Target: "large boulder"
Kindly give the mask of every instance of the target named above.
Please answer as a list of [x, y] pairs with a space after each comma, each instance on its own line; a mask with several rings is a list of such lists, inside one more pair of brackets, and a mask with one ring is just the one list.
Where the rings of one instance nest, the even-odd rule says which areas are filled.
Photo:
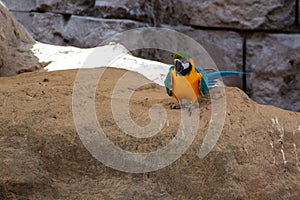
[[0, 50], [1, 48], [0, 55], [0, 76], [5, 76], [14, 75], [20, 73], [24, 71], [32, 71], [36, 69], [40, 66], [37, 59], [34, 55], [30, 49], [31, 49], [35, 42], [23, 26], [18, 22], [15, 19], [12, 15], [7, 9], [0, 1], [0, 24], [1, 22], [0, 29]]
[[[121, 172], [106, 166], [92, 156], [84, 146], [76, 130], [72, 113], [72, 93], [77, 71], [69, 71], [41, 73], [29, 73], [10, 78], [0, 78], [0, 199], [250, 199], [300, 199], [300, 162], [299, 158], [300, 136], [300, 114], [269, 106], [260, 105], [253, 102], [241, 91], [235, 88], [226, 88], [227, 104], [227, 113], [222, 133], [217, 143], [206, 157], [199, 159], [198, 154], [211, 121], [211, 105], [208, 99], [202, 101], [200, 109], [201, 115], [197, 121], [198, 128], [197, 135], [188, 150], [176, 161], [164, 168], [153, 172], [138, 174]], [[104, 72], [96, 92], [95, 106], [97, 120], [107, 137], [117, 146], [127, 151], [138, 153], [154, 152], [168, 144], [178, 132], [182, 116], [180, 111], [169, 109], [170, 104], [175, 102], [166, 93], [164, 88], [152, 83], [135, 90], [130, 100], [129, 111], [133, 121], [142, 126], [146, 126], [150, 122], [148, 109], [158, 104], [164, 107], [167, 114], [166, 123], [157, 126], [163, 126], [160, 132], [149, 138], [136, 138], [129, 135], [119, 127], [112, 113], [112, 95], [119, 80], [125, 77], [130, 78], [127, 83], [146, 80], [141, 75], [118, 69], [102, 69]], [[82, 70], [87, 76], [86, 82], [87, 86], [94, 80], [99, 78], [97, 74], [99, 69]], [[90, 122], [82, 113], [82, 124]], [[87, 130], [97, 134], [90, 126]], [[116, 157], [112, 156], [110, 161], [115, 162]], [[187, 110], [182, 115], [188, 117]], [[116, 103], [115, 108], [122, 109]], [[124, 94], [126, 90], [118, 91]], [[131, 86], [127, 91], [132, 92]], [[151, 113], [157, 109], [153, 107]]]
[[300, 66], [300, 34], [256, 34], [247, 40], [247, 70], [249, 70], [249, 78], [247, 81], [250, 94], [253, 99], [258, 102], [264, 104], [271, 104], [286, 109], [291, 110], [300, 111], [300, 72], [299, 74]]

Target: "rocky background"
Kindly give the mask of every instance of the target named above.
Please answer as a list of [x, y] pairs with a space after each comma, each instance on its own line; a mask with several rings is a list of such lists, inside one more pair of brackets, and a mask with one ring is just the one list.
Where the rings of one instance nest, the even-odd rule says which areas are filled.
[[[181, 0], [175, 1], [169, 0], [165, 1], [157, 0], [140, 0], [136, 1], [130, 0], [119, 1], [111, 0], [68, 0], [64, 1], [52, 0], [2, 0], [14, 15], [29, 31], [37, 41], [60, 45], [70, 45], [80, 47], [95, 47], [102, 41], [119, 32], [134, 28], [154, 26], [159, 27], [166, 27], [180, 31], [192, 37], [206, 48], [220, 69], [230, 69], [249, 72], [245, 77], [231, 79], [225, 83], [242, 88], [258, 103], [271, 104], [288, 110], [300, 111], [300, 50], [299, 0], [280, 0], [258, 1], [254, 0], [244, 1], [234, 0], [226, 1], [222, 0], [204, 1]], [[166, 62], [166, 57], [156, 51], [149, 50], [140, 54], [144, 57], [160, 60]]]
[[[74, 85], [78, 70], [70, 70], [50, 72], [22, 73], [28, 71], [34, 71], [48, 64], [42, 62], [40, 54], [48, 55], [50, 45], [36, 43], [26, 31], [12, 16], [0, 1], [0, 76], [0, 80], [0, 200], [23, 199], [164, 199], [168, 200], [179, 199], [300, 199], [300, 162], [299, 158], [300, 134], [300, 113], [288, 111], [272, 106], [261, 105], [254, 102], [238, 88], [226, 87], [227, 113], [222, 133], [217, 143], [205, 158], [198, 158], [199, 149], [205, 140], [207, 131], [211, 124], [212, 105], [210, 101], [219, 99], [221, 95], [211, 95], [201, 101], [197, 135], [187, 151], [176, 161], [164, 168], [153, 172], [138, 174], [125, 173], [109, 168], [94, 158], [87, 150], [80, 139], [75, 126], [72, 108]], [[88, 89], [93, 79], [98, 79], [98, 70], [102, 70], [103, 74], [96, 91], [95, 108], [98, 120], [107, 137], [117, 146], [127, 151], [141, 153], [152, 152], [163, 147], [171, 141], [177, 133], [182, 117], [181, 111], [168, 109], [174, 100], [166, 95], [164, 87], [152, 83], [145, 85], [134, 92], [130, 101], [129, 111], [133, 121], [142, 126], [149, 123], [149, 109], [158, 104], [164, 107], [167, 113], [167, 121], [160, 133], [150, 138], [134, 138], [125, 133], [118, 125], [112, 113], [112, 96], [115, 86], [124, 74], [129, 75], [127, 84], [145, 79], [141, 74], [114, 68], [98, 68], [96, 69], [82, 69], [89, 78], [86, 82]], [[239, 32], [215, 31], [227, 35], [226, 42], [235, 35], [242, 34], [246, 43], [249, 54], [243, 62], [251, 63], [255, 75], [250, 76], [253, 83], [265, 80], [267, 76], [271, 82], [282, 81], [290, 82], [285, 87], [296, 89], [295, 84], [297, 77], [297, 52], [290, 50], [297, 47], [296, 34], [291, 34], [287, 39], [286, 34], [254, 33], [246, 36]], [[214, 30], [201, 30], [208, 39], [222, 42], [222, 36], [216, 39]], [[60, 53], [68, 55], [83, 49], [59, 46]], [[271, 98], [273, 84], [266, 85], [260, 90], [269, 92]], [[297, 98], [297, 90], [291, 91], [286, 101]], [[295, 73], [289, 73], [285, 66], [286, 62], [290, 64]], [[68, 61], [59, 65], [73, 64], [72, 59], [63, 59]], [[229, 44], [224, 42], [224, 56]], [[159, 21], [148, 21], [149, 24], [157, 25]], [[276, 59], [278, 54], [276, 69], [272, 68]], [[90, 121], [82, 114], [82, 120]], [[118, 102], [114, 106], [119, 107], [123, 105]], [[31, 6], [28, 0], [26, 6]], [[218, 88], [210, 90], [217, 92]], [[200, 30], [193, 30], [194, 34]], [[214, 50], [220, 46], [213, 46]], [[81, 50], [78, 55], [83, 56]], [[126, 88], [132, 92], [131, 87]]]

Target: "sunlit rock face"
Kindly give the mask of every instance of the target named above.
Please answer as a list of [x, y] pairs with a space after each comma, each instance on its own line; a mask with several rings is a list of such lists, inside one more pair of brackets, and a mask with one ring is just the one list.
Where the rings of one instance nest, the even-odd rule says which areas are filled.
[[7, 76], [14, 75], [20, 73], [24, 71], [33, 71], [38, 68], [38, 61], [34, 55], [30, 50], [35, 42], [26, 30], [13, 16], [0, 1], [0, 24], [1, 22], [0, 31], [0, 76]]

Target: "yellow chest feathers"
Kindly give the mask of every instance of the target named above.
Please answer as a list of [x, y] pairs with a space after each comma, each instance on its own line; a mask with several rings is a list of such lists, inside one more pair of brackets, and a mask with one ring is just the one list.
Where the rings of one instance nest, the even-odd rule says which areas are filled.
[[177, 98], [178, 100], [183, 99], [188, 99], [193, 103], [199, 98], [201, 97], [201, 93], [199, 87], [201, 83], [202, 76], [201, 74], [196, 72], [196, 71], [193, 67], [191, 71], [189, 74], [184, 75], [186, 76], [178, 75], [174, 69], [171, 73], [171, 84], [172, 90], [174, 94]]

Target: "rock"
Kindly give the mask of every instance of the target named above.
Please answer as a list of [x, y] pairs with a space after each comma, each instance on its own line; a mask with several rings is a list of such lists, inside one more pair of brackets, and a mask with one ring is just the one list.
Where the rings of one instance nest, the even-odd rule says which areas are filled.
[[70, 0], [66, 1], [52, 0], [36, 0], [20, 1], [2, 0], [4, 3], [10, 10], [15, 11], [30, 11], [49, 12], [58, 13], [73, 14], [77, 14], [88, 8], [92, 7], [94, 4], [95, 0]]
[[123, 1], [91, 0], [69, 1], [47, 0], [39, 0], [35, 2], [31, 0], [29, 3], [16, 0], [12, 1], [8, 0], [4, 0], [10, 9], [16, 11], [38, 11], [92, 16], [101, 18], [120, 19], [131, 19], [152, 24], [157, 27], [161, 24], [183, 25], [201, 27], [216, 27], [242, 29], [275, 29], [277, 30], [294, 25], [296, 20], [295, 19], [296, 1], [291, 1], [273, 0], [265, 2], [258, 2], [255, 0], [244, 2], [238, 0], [224, 1], [225, 0], [205, 1], [200, 2], [189, 0], [180, 0], [175, 3], [169, 0], [167, 1], [156, 0], [150, 1], [141, 0], [137, 1], [127, 0]]
[[72, 16], [66, 25], [64, 32], [62, 34], [68, 44], [71, 44], [75, 46], [82, 47], [93, 47], [98, 46], [102, 42], [118, 33], [131, 29], [148, 26], [147, 24], [141, 23], [134, 21], [130, 20], [106, 19], [102, 19], [87, 17], [76, 16]]
[[22, 25], [18, 23], [15, 19], [4, 6], [0, 3], [0, 13], [1, 11], [0, 20], [1, 25], [0, 38], [0, 76], [8, 76], [17, 74], [26, 71], [33, 71], [41, 67], [39, 64], [37, 59], [30, 50], [35, 42], [29, 34]]
[[156, 25], [161, 24], [171, 24], [176, 25], [180, 24], [185, 25], [205, 27], [227, 27], [245, 29], [267, 28], [272, 29], [281, 29], [281, 28], [293, 25], [295, 21], [295, 1], [288, 1], [274, 0], [266, 2], [258, 2], [254, 0], [243, 2], [236, 0], [226, 1], [222, 0], [210, 1], [203, 1], [201, 2], [189, 0], [182, 0], [174, 2], [170, 1], [163, 1], [157, 0], [148, 2], [142, 1], [135, 1], [127, 0], [120, 3], [117, 1], [113, 1], [97, 0], [95, 6], [95, 11], [91, 15], [110, 18], [127, 18], [140, 20], [152, 23]]
[[299, 74], [300, 66], [300, 34], [291, 34], [287, 35], [281, 34], [256, 34], [247, 40], [247, 70], [250, 71], [249, 80], [247, 80], [250, 91], [251, 97], [256, 101], [263, 104], [271, 104], [286, 109], [300, 111], [300, 72]]
[[17, 20], [21, 22], [27, 29], [31, 35], [33, 35], [34, 39], [40, 42], [45, 43], [57, 45], [66, 45], [66, 43], [62, 34], [64, 30], [65, 24], [68, 20], [68, 16], [64, 18], [64, 15], [52, 13], [45, 13], [29, 12], [31, 13], [14, 11], [11, 13], [13, 13]]
[[159, 12], [160, 7], [157, 11], [154, 7], [155, 1], [146, 1], [142, 0], [134, 1], [130, 0], [120, 1], [116, 1], [96, 0], [95, 5], [96, 6], [82, 13], [86, 15], [91, 15], [96, 17], [107, 18], [127, 19], [131, 19], [144, 22], [152, 23], [156, 23], [156, 22], [159, 18], [159, 16], [155, 16], [156, 12], [156, 11]]
[[130, 20], [98, 19], [100, 18], [85, 17], [73, 15], [66, 15], [50, 13], [37, 13], [33, 12], [29, 13], [19, 12], [13, 12], [17, 19], [25, 25], [37, 41], [50, 44], [59, 45], [68, 45], [75, 46], [83, 48], [88, 47], [93, 47], [97, 46], [104, 40], [116, 34], [124, 31], [130, 29], [147, 26], [147, 24], [141, 23], [134, 21]]
[[[211, 119], [211, 105], [208, 98], [201, 103], [197, 135], [190, 147], [179, 159], [168, 166], [159, 170], [142, 174], [136, 174], [121, 172], [106, 166], [92, 156], [83, 145], [76, 131], [72, 111], [72, 97], [74, 82], [77, 74], [76, 70], [56, 72], [28, 73], [20, 75], [16, 78], [0, 78], [0, 199], [200, 199], [300, 199], [300, 173], [299, 151], [300, 143], [300, 114], [269, 106], [260, 105], [253, 102], [241, 91], [235, 88], [226, 88], [227, 104], [227, 114], [222, 133], [217, 143], [207, 156], [201, 159], [197, 156]], [[117, 69], [106, 69], [99, 83], [96, 94], [95, 104], [97, 120], [108, 138], [117, 146], [130, 152], [141, 153], [153, 152], [167, 145], [177, 132], [181, 120], [181, 112], [176, 110], [170, 110], [169, 106], [173, 101], [165, 92], [164, 88], [154, 84], [147, 85], [135, 91], [130, 100], [130, 113], [134, 122], [146, 126], [150, 120], [148, 111], [155, 103], [164, 106], [168, 121], [160, 132], [150, 138], [136, 138], [129, 136], [118, 127], [111, 111], [111, 95], [114, 90], [118, 80], [125, 74], [129, 75], [136, 80], [145, 80], [142, 76], [135, 73]], [[85, 70], [88, 76], [87, 84], [92, 79], [97, 77], [96, 69]], [[114, 156], [110, 160], [114, 162]]]
[[57, 13], [73, 14], [77, 14], [81, 12], [81, 11], [89, 8], [93, 6], [95, 2], [95, 0], [70, 0], [66, 1], [54, 0], [37, 0], [37, 9], [44, 12], [49, 12], [49, 11]]
[[274, 0], [266, 2], [258, 2], [254, 0], [245, 2], [242, 2], [238, 0], [226, 1], [220, 0], [207, 2], [205, 1], [199, 5], [197, 1], [188, 0], [175, 4], [173, 14], [174, 12], [175, 17], [169, 18], [166, 15], [167, 20], [172, 20], [182, 23], [197, 26], [220, 27], [230, 27], [246, 29], [265, 28], [272, 28], [279, 29], [293, 24], [294, 20], [295, 12], [295, 1], [288, 1]]
[[1, 0], [10, 11], [31, 11], [36, 9], [36, 1], [38, 0], [33, 0], [19, 1], [3, 0]]

